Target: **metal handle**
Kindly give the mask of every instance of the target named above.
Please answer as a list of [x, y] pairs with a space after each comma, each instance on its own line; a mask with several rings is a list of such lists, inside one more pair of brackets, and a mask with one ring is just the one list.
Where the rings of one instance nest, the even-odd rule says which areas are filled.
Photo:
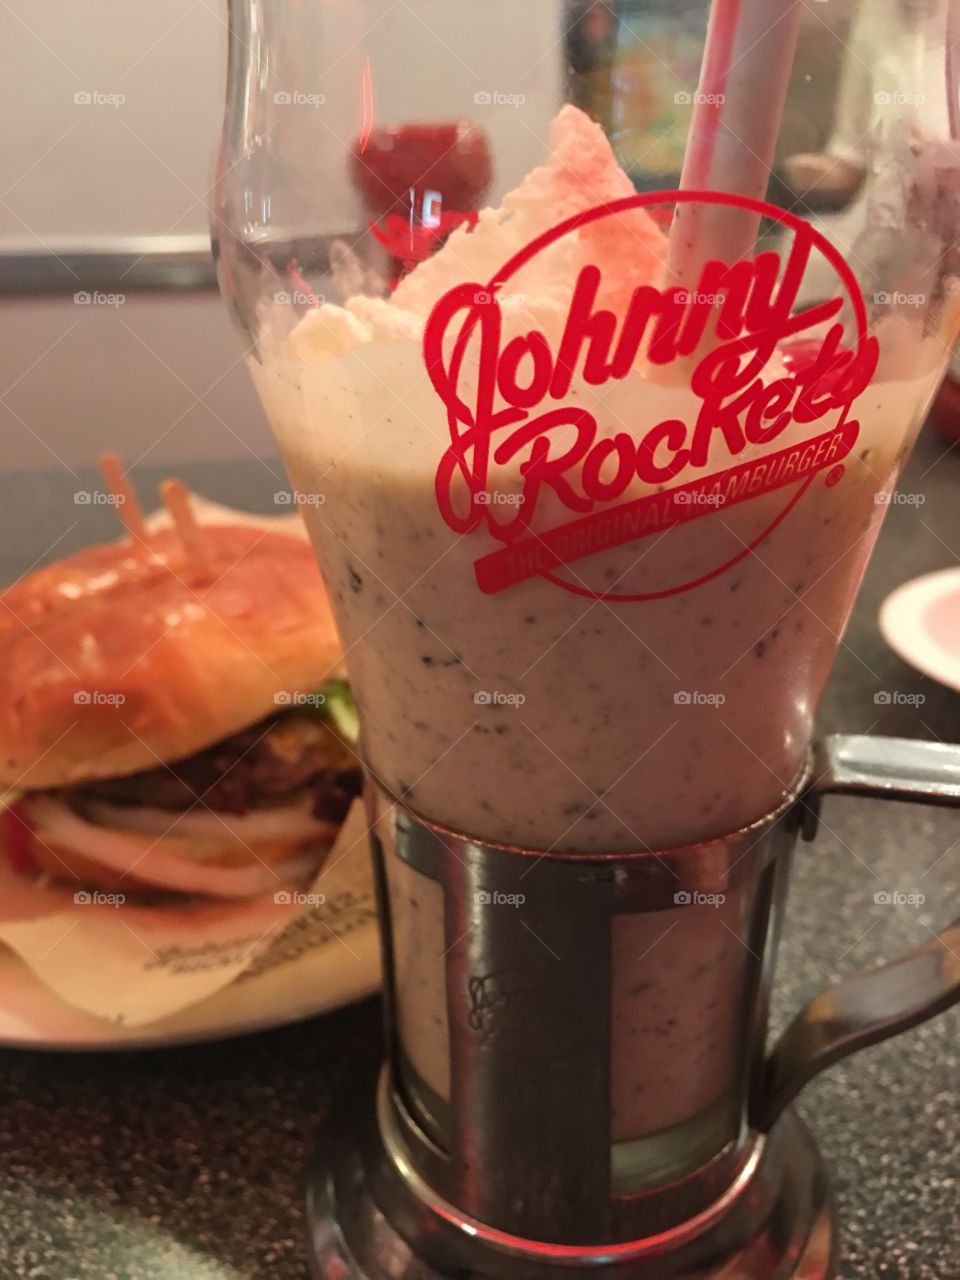
[[[767, 1059], [752, 1119], [756, 1128], [766, 1132], [809, 1080], [842, 1058], [911, 1028], [960, 1002], [960, 925], [958, 921], [912, 952], [892, 962], [857, 975], [818, 994], [792, 1021]], [[834, 735], [816, 745], [811, 783], [798, 802], [804, 814], [804, 837], [811, 840], [816, 832], [820, 802], [824, 794], [841, 793], [960, 806], [960, 746], [894, 738]]]

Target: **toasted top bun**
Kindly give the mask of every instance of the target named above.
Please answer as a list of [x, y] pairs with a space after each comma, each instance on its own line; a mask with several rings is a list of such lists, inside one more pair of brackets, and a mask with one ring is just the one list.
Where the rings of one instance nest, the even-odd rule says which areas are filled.
[[331, 616], [327, 594], [308, 543], [301, 537], [240, 524], [202, 526], [200, 548], [189, 553], [171, 529], [153, 533], [148, 544], [123, 542], [93, 547], [32, 573], [0, 594], [0, 786], [26, 789], [62, 786], [142, 770], [189, 755], [289, 704], [293, 693], [310, 690], [337, 671], [343, 656]]

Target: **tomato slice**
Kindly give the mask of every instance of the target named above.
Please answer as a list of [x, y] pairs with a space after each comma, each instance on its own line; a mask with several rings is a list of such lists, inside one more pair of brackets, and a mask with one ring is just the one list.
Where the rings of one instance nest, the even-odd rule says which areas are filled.
[[32, 852], [33, 828], [26, 815], [21, 801], [3, 810], [0, 816], [0, 835], [2, 839], [3, 849], [12, 868], [20, 874], [36, 873], [39, 869]]

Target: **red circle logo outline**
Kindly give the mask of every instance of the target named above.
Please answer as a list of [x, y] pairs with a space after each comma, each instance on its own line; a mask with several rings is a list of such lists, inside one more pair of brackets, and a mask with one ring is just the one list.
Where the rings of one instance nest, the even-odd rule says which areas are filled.
[[[861, 355], [868, 337], [866, 307], [853, 271], [834, 245], [809, 222], [762, 199], [717, 191], [691, 190], [640, 193], [581, 211], [537, 236], [508, 260], [487, 282], [485, 290], [493, 295], [539, 253], [570, 233], [594, 222], [639, 208], [695, 203], [719, 205], [744, 209], [810, 236], [811, 243], [834, 268], [851, 302], [856, 330], [856, 352]], [[753, 540], [734, 556], [709, 572], [678, 586], [660, 591], [636, 594], [599, 592], [567, 581], [551, 570], [538, 575], [568, 592], [584, 597], [614, 603], [641, 602], [681, 594], [714, 579], [746, 558], [788, 515], [816, 478], [816, 472], [805, 480], [779, 513]], [[458, 336], [451, 359], [451, 372], [456, 380], [476, 318], [471, 316]]]

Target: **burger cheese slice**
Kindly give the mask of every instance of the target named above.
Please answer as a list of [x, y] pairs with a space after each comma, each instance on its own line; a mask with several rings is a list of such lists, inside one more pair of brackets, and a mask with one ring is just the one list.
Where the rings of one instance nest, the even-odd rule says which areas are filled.
[[92, 548], [41, 569], [0, 593], [0, 788], [19, 796], [4, 812], [5, 847], [16, 867], [81, 887], [144, 894], [164, 892], [230, 899], [251, 897], [308, 879], [322, 861], [360, 785], [349, 691], [339, 676], [342, 655], [326, 592], [307, 541], [295, 535], [239, 523], [196, 526], [189, 541], [173, 529]]

